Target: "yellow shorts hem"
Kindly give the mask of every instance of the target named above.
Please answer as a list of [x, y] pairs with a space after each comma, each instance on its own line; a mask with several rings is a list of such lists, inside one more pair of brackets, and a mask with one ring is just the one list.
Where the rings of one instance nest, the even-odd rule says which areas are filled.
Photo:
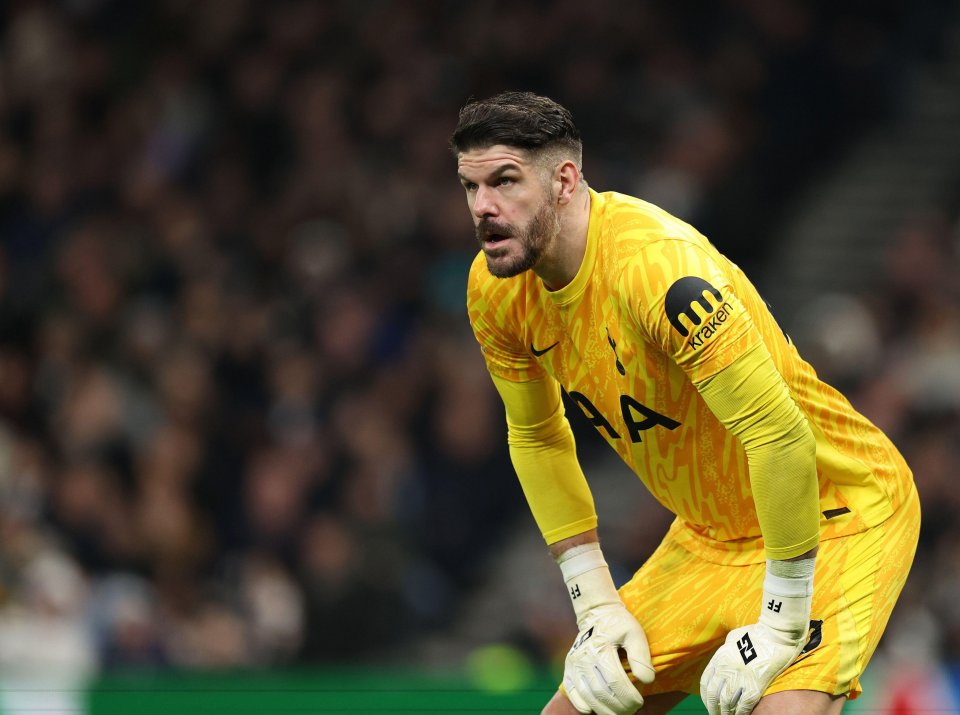
[[796, 690], [808, 690], [825, 693], [834, 696], [844, 695], [850, 700], [856, 699], [862, 694], [862, 690], [856, 682], [848, 688], [840, 689], [835, 681], [829, 678], [821, 679], [807, 679], [803, 682], [790, 682], [790, 679], [784, 679], [782, 683], [776, 680], [769, 686], [763, 695], [768, 695], [780, 692], [786, 692]]

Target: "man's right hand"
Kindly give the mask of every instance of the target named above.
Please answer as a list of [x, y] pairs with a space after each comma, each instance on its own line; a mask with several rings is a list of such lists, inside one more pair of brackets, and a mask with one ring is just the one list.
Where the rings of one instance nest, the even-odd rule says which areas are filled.
[[648, 684], [655, 680], [647, 638], [640, 624], [621, 601], [598, 543], [592, 542], [573, 547], [559, 555], [558, 560], [576, 614], [579, 633], [565, 661], [564, 688], [571, 703], [579, 712], [601, 715], [633, 715], [643, 704], [643, 697], [628, 677], [620, 658], [620, 649], [624, 650], [632, 673], [640, 682]]
[[582, 619], [581, 630], [565, 660], [564, 688], [570, 701], [579, 712], [601, 715], [633, 715], [643, 704], [643, 698], [626, 673], [620, 659], [619, 649], [623, 648], [633, 675], [643, 683], [653, 683], [654, 675], [647, 639], [639, 623], [622, 603], [618, 602], [596, 606]]

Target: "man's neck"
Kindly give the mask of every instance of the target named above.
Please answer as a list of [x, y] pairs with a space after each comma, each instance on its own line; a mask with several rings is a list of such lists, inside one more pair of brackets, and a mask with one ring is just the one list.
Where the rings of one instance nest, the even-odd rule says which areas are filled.
[[591, 204], [590, 192], [584, 187], [560, 213], [560, 232], [553, 241], [547, 254], [545, 254], [534, 270], [549, 291], [559, 290], [574, 280], [582, 264], [586, 250]]

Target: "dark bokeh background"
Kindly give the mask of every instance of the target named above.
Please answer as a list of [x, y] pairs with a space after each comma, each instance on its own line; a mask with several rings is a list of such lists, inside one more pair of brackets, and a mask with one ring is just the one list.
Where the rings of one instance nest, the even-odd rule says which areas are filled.
[[[529, 520], [506, 455], [502, 416], [466, 323], [463, 290], [475, 243], [446, 141], [465, 99], [517, 87], [547, 93], [571, 107], [585, 137], [585, 174], [594, 188], [638, 194], [690, 220], [763, 285], [780, 280], [766, 269], [788, 207], [872, 130], [905, 114], [909, 71], [943, 60], [958, 16], [956, 2], [795, 2], [790, 0], [525, 2], [405, 2], [14, 0], [3, 5], [0, 35], [0, 640], [0, 659], [54, 658], [77, 669], [265, 667], [396, 659], [421, 640], [453, 629], [514, 524]], [[858, 300], [877, 337], [871, 369], [835, 374], [853, 400], [895, 438], [916, 470], [926, 513], [921, 553], [903, 608], [920, 621], [937, 612], [936, 655], [960, 657], [958, 526], [959, 340], [958, 184], [950, 198], [896, 231], [876, 290]], [[516, 640], [538, 662], [555, 655], [533, 629]], [[586, 464], [599, 445], [577, 424]], [[653, 536], [639, 529], [630, 559], [640, 558]], [[941, 371], [917, 389], [914, 379], [933, 361]]]

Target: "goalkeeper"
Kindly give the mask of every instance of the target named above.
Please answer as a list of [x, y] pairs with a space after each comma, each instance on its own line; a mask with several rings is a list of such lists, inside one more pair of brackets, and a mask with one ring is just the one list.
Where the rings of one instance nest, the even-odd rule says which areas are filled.
[[[747, 277], [692, 227], [639, 198], [593, 191], [582, 178], [581, 138], [569, 112], [552, 100], [528, 93], [506, 93], [464, 106], [451, 142], [481, 249], [470, 271], [467, 303], [470, 322], [505, 408], [511, 457], [529, 506], [565, 580], [580, 631], [566, 658], [563, 683], [544, 713], [664, 713], [691, 693], [699, 693], [711, 714], [834, 714], [861, 692], [859, 679], [879, 640], [912, 563], [919, 530], [919, 505], [910, 470], [891, 442], [803, 361]], [[659, 547], [618, 592], [597, 540], [597, 517], [564, 412], [562, 390], [675, 518]]]

